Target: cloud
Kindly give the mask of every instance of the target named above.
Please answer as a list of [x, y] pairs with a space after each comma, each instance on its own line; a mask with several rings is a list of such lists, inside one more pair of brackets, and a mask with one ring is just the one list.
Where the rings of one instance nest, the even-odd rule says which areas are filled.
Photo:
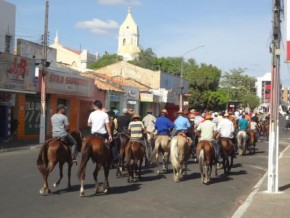
[[141, 1], [139, 0], [96, 0], [99, 1], [97, 2], [101, 4], [112, 5], [132, 5], [130, 6], [135, 5], [140, 5], [141, 3]]
[[118, 29], [119, 28], [119, 24], [115, 21], [111, 20], [103, 21], [99, 19], [95, 18], [91, 20], [78, 22], [75, 26], [76, 28], [83, 29], [87, 29], [91, 32], [97, 35], [108, 35], [110, 30]]

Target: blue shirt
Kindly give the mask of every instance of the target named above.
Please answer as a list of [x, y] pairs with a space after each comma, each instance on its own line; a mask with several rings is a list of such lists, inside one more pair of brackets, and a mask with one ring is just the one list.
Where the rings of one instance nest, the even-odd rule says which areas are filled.
[[246, 119], [242, 118], [243, 119], [239, 119], [238, 126], [239, 126], [239, 130], [245, 130], [246, 132], [248, 125], [248, 121]]
[[179, 116], [174, 122], [175, 126], [177, 131], [182, 130], [186, 130], [191, 126], [188, 118], [187, 118], [183, 116]]
[[161, 116], [157, 118], [155, 125], [155, 129], [157, 130], [157, 134], [160, 135], [169, 135], [170, 131], [169, 130], [170, 128], [174, 128], [174, 124], [165, 116]]

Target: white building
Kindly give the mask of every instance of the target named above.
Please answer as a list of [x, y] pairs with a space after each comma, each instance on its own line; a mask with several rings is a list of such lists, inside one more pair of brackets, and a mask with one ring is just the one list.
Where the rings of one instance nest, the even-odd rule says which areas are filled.
[[131, 13], [131, 9], [129, 8], [128, 10], [128, 14], [125, 20], [122, 25], [121, 25], [119, 30], [118, 45], [118, 55], [123, 56], [123, 59], [126, 61], [135, 59], [141, 51], [139, 47], [139, 30], [137, 25], [133, 18]]
[[14, 51], [15, 32], [16, 16], [16, 7], [15, 5], [2, 0], [0, 0], [0, 52], [6, 52], [12, 54]]
[[256, 88], [256, 94], [260, 99], [260, 103], [262, 104], [269, 105], [271, 96], [271, 74], [270, 72], [265, 74], [261, 77], [257, 77]]

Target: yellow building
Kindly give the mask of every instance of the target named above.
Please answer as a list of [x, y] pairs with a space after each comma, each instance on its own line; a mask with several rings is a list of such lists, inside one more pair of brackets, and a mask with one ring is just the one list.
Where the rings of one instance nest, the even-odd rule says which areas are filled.
[[127, 16], [124, 22], [123, 23], [120, 27], [119, 31], [118, 44], [118, 55], [123, 56], [124, 60], [126, 61], [135, 59], [141, 51], [139, 47], [139, 32], [138, 27], [132, 16], [131, 11], [129, 7]]

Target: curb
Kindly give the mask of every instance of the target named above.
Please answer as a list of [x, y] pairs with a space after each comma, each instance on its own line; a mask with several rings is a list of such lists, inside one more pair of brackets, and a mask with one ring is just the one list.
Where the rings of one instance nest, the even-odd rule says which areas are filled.
[[2, 148], [0, 149], [0, 153], [9, 152], [17, 151], [26, 150], [33, 150], [38, 148], [42, 145], [38, 144], [38, 145], [33, 144], [31, 145], [24, 146], [18, 147], [6, 148]]
[[[249, 195], [245, 201], [235, 212], [232, 217], [233, 218], [241, 218], [247, 210], [250, 205], [252, 202], [254, 197], [259, 190], [262, 184], [267, 177], [268, 175], [268, 169], [267, 171], [263, 176], [256, 184], [253, 188], [254, 189]], [[284, 150], [280, 152], [279, 157], [279, 161], [283, 156], [284, 152], [290, 148], [290, 143], [288, 146], [283, 149]]]

